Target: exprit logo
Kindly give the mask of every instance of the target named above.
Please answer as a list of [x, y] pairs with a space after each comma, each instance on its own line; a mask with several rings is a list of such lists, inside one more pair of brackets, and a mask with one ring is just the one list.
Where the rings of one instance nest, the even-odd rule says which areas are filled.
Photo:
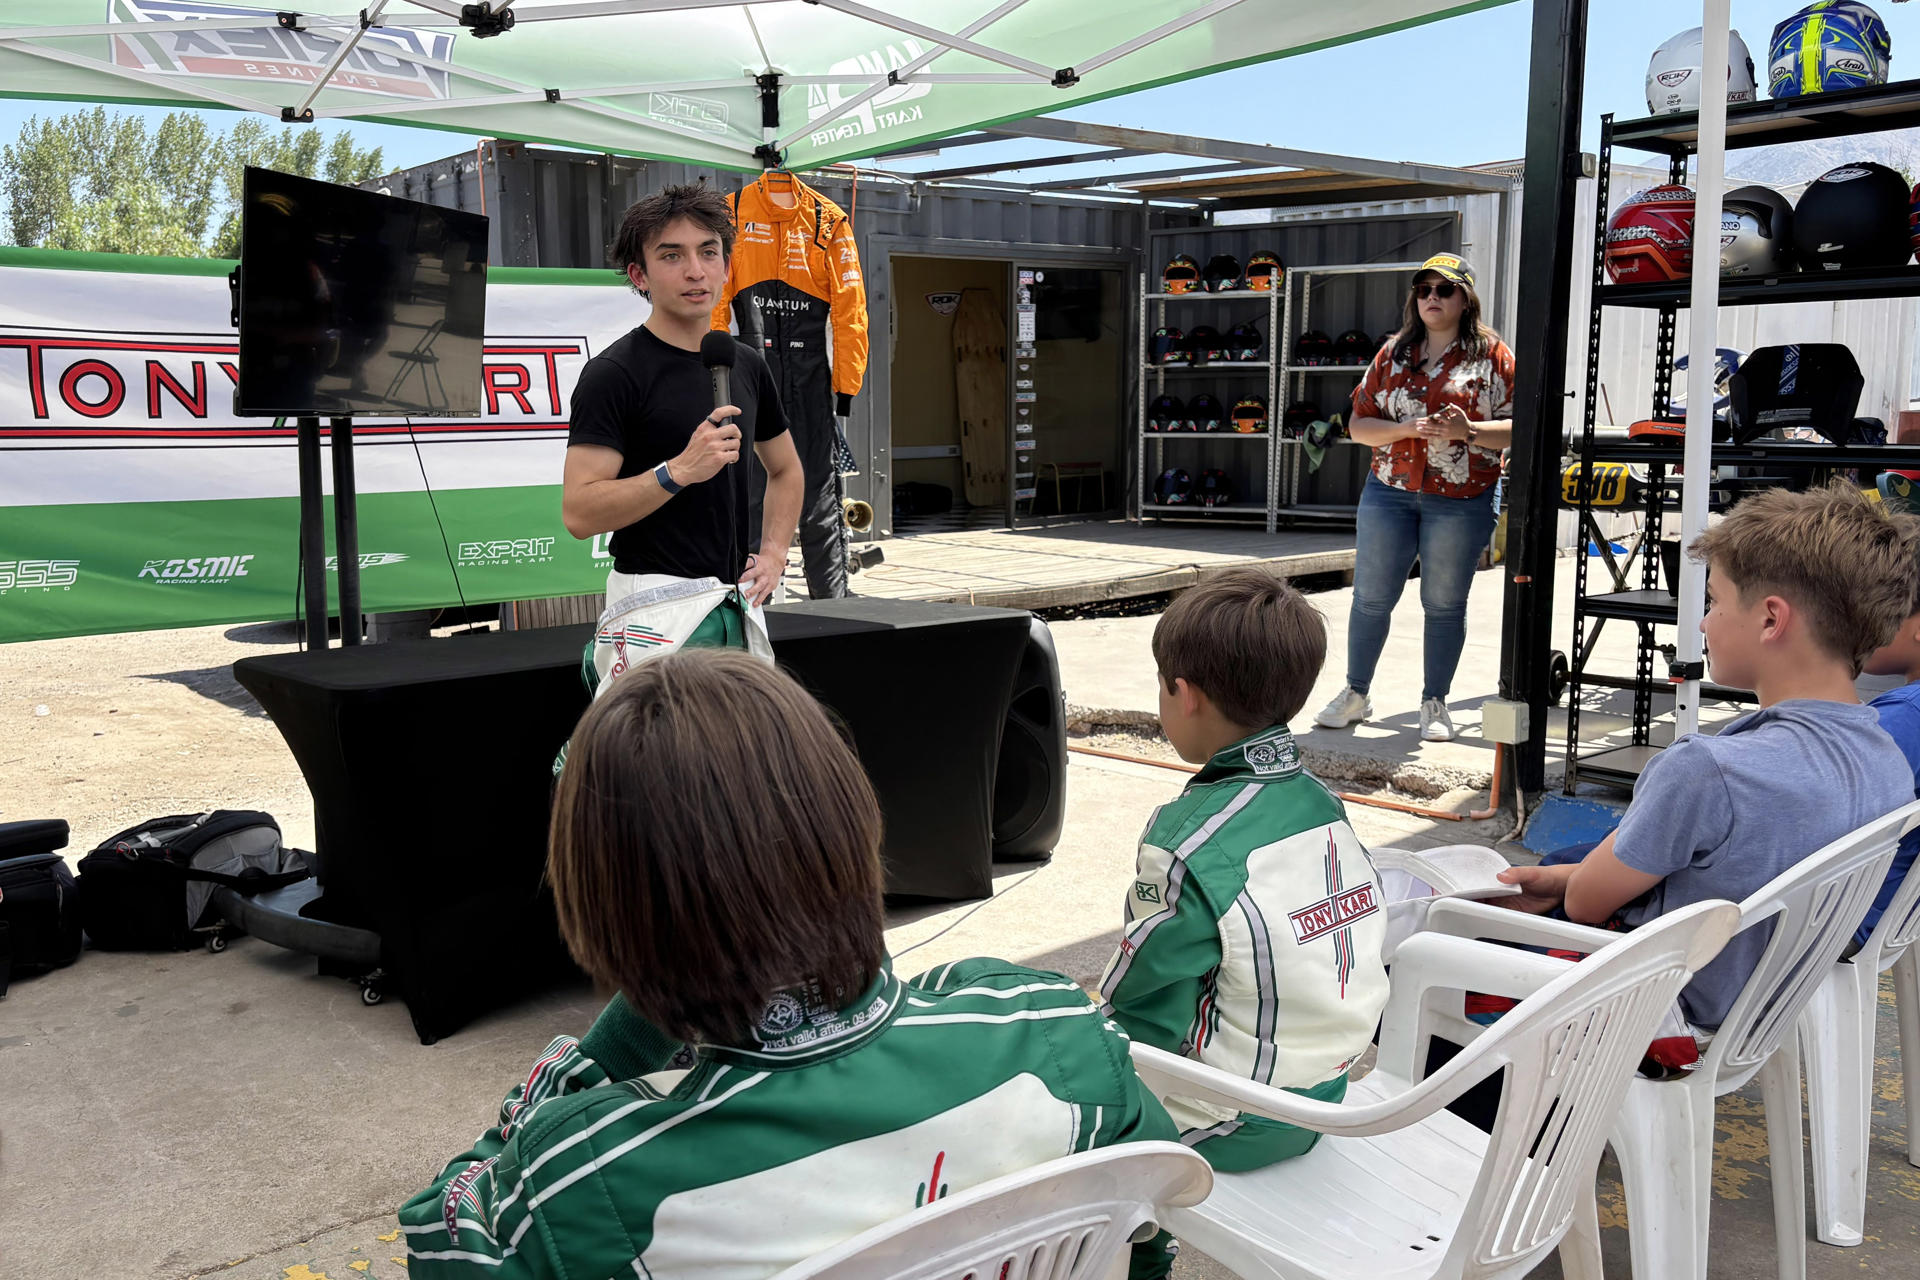
[[213, 585], [248, 576], [248, 563], [256, 557], [252, 554], [148, 560], [136, 576], [140, 579], [152, 578], [165, 585], [185, 584]]
[[462, 567], [479, 567], [541, 563], [551, 560], [556, 538], [547, 537], [460, 543], [457, 550], [457, 562]]
[[[358, 563], [361, 570], [401, 563], [410, 557], [404, 553], [363, 552], [358, 555]], [[328, 571], [337, 571], [338, 567], [337, 556], [327, 556], [326, 567]]]

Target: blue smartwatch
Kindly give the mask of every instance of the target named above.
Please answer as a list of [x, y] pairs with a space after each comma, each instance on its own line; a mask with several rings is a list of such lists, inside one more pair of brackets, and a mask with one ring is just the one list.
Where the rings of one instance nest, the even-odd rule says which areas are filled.
[[680, 493], [684, 486], [673, 479], [668, 463], [663, 461], [653, 469], [652, 474], [664, 492], [670, 496]]

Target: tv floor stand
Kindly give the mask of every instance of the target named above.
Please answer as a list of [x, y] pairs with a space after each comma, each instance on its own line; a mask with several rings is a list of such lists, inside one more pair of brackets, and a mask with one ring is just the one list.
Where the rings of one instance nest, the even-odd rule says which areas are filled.
[[[304, 582], [305, 639], [308, 650], [329, 648], [328, 623], [329, 614], [320, 449], [320, 417], [302, 415], [296, 419], [300, 504], [300, 567]], [[363, 628], [352, 429], [351, 417], [332, 417], [329, 422], [333, 477], [335, 538], [341, 643], [344, 647], [361, 645]]]

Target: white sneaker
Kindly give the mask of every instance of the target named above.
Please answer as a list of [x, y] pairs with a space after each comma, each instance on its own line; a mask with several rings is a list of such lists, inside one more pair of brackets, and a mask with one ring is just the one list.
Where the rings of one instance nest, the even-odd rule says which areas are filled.
[[1370, 717], [1373, 709], [1368, 696], [1347, 687], [1333, 698], [1315, 717], [1315, 724], [1328, 728], [1344, 728]]
[[1427, 741], [1450, 741], [1455, 735], [1455, 729], [1444, 701], [1436, 697], [1422, 702], [1420, 718], [1420, 737]]

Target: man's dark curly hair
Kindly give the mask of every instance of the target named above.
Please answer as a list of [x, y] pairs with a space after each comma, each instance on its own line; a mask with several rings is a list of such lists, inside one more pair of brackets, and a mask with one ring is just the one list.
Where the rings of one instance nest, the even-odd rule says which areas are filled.
[[668, 226], [677, 220], [687, 217], [720, 239], [723, 257], [730, 258], [735, 231], [726, 200], [718, 192], [703, 183], [670, 186], [633, 204], [626, 212], [610, 252], [614, 265], [627, 277], [630, 265], [638, 265], [645, 271], [645, 250], [658, 242]]

